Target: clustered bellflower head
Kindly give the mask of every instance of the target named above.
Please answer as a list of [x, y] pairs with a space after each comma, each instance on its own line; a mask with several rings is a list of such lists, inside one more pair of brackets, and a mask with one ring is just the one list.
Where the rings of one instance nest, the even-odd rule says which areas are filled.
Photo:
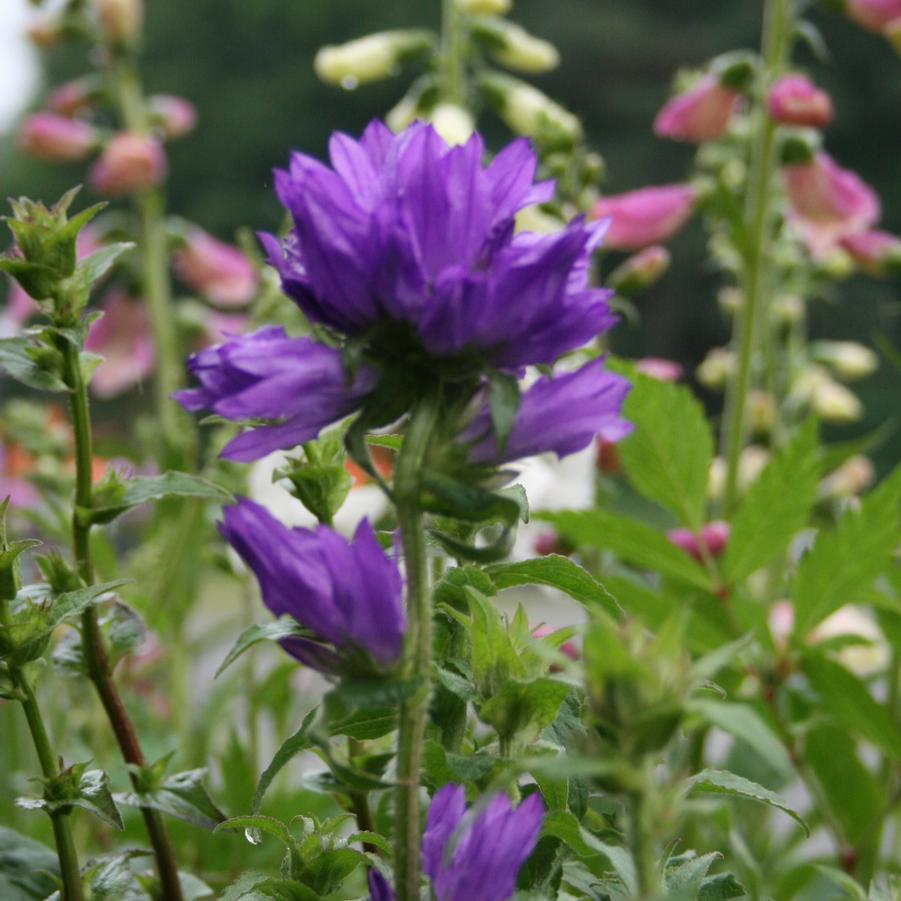
[[[506, 795], [497, 793], [477, 812], [467, 812], [464, 787], [448, 783], [432, 799], [422, 843], [423, 869], [431, 881], [432, 891], [437, 901], [506, 901], [515, 894], [517, 874], [537, 843], [545, 811], [539, 794], [532, 794], [514, 809]], [[394, 894], [381, 874], [373, 870], [370, 874], [371, 901], [393, 901]]]
[[[189, 410], [209, 409], [229, 419], [272, 421], [238, 437], [225, 448], [226, 458], [249, 461], [314, 438], [322, 428], [358, 410], [379, 387], [401, 381], [412, 391], [435, 376], [452, 380], [469, 399], [478, 402], [487, 371], [519, 375], [523, 366], [552, 364], [563, 354], [583, 346], [614, 323], [606, 292], [588, 285], [589, 260], [608, 224], [577, 219], [554, 234], [515, 233], [515, 216], [522, 208], [551, 198], [553, 185], [533, 182], [538, 161], [526, 141], [513, 142], [485, 166], [483, 140], [476, 134], [461, 146], [449, 147], [432, 126], [418, 121], [396, 136], [380, 122], [373, 122], [358, 141], [339, 133], [330, 140], [331, 167], [295, 152], [289, 170], [275, 172], [276, 189], [294, 224], [285, 239], [261, 235], [271, 263], [281, 275], [283, 289], [315, 325], [345, 344], [344, 352], [311, 339], [291, 339], [278, 329], [267, 329], [204, 351], [189, 362], [202, 387], [179, 393], [178, 398]], [[493, 452], [489, 426], [477, 414], [462, 426], [480, 464], [551, 450], [567, 454], [588, 444], [597, 428], [614, 428], [626, 386], [620, 377], [591, 362], [576, 376], [547, 380], [523, 395], [518, 420], [531, 426], [514, 425], [505, 453]], [[578, 415], [560, 412], [580, 405]]]
[[401, 658], [406, 622], [402, 601], [402, 581], [397, 565], [384, 554], [369, 523], [362, 520], [351, 542], [323, 525], [314, 530], [285, 527], [263, 507], [243, 497], [235, 506], [225, 508], [220, 532], [258, 579], [264, 603], [275, 616], [292, 616], [310, 635], [286, 637], [281, 643], [285, 650], [304, 664], [325, 673], [362, 676], [393, 669]]

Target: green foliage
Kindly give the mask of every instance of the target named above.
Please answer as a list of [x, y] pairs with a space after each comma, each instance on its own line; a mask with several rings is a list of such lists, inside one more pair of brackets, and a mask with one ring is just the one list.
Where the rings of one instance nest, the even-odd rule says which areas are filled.
[[50, 813], [59, 811], [67, 812], [74, 806], [88, 811], [104, 823], [118, 830], [125, 828], [109, 786], [109, 778], [105, 772], [94, 769], [88, 769], [88, 763], [78, 763], [69, 767], [55, 777], [43, 779], [44, 793], [42, 797], [21, 797], [16, 800], [16, 806], [26, 810], [44, 810]]

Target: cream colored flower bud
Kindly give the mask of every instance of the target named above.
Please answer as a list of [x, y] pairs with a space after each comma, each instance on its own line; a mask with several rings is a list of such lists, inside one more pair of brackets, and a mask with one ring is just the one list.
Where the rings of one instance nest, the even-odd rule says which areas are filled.
[[789, 295], [779, 295], [773, 299], [771, 306], [771, 310], [775, 319], [782, 325], [790, 325], [799, 322], [804, 313], [804, 303], [803, 298], [797, 295], [791, 294]]
[[809, 644], [816, 644], [841, 637], [862, 639], [859, 643], [845, 645], [837, 652], [837, 657], [846, 668], [862, 678], [874, 675], [884, 670], [890, 660], [890, 651], [884, 635], [875, 621], [861, 608], [852, 604], [847, 604], [825, 619], [813, 630], [808, 639]]
[[396, 105], [389, 110], [385, 117], [385, 122], [393, 132], [398, 133], [403, 130], [411, 124], [419, 117], [418, 98], [411, 97], [410, 95], [405, 95]]
[[878, 368], [879, 360], [877, 354], [869, 348], [856, 342], [846, 341], [821, 341], [814, 344], [812, 348], [814, 358], [827, 365], [843, 379], [852, 380], [863, 378], [870, 375]]
[[863, 455], [854, 455], [822, 480], [819, 487], [821, 496], [842, 499], [849, 499], [857, 496], [873, 484], [875, 477], [875, 468], [871, 460]]
[[475, 122], [470, 112], [462, 106], [452, 103], [438, 103], [428, 115], [427, 119], [448, 145], [453, 146], [463, 144], [470, 138], [475, 129]]
[[491, 41], [491, 53], [494, 59], [506, 67], [517, 71], [534, 74], [546, 72], [556, 68], [560, 60], [559, 52], [550, 42], [533, 36], [520, 26], [502, 19], [485, 20], [477, 28]]
[[811, 406], [820, 418], [827, 422], [834, 423], [846, 423], [858, 420], [863, 416], [863, 407], [856, 395], [843, 385], [830, 379], [826, 379], [818, 384], [814, 389], [811, 400]]
[[133, 41], [140, 33], [143, 23], [143, 0], [95, 0], [95, 4], [100, 23], [106, 36], [112, 43], [121, 44], [127, 44]]
[[481, 80], [481, 87], [497, 105], [499, 114], [511, 130], [519, 134], [532, 136], [541, 134], [573, 141], [581, 138], [582, 128], [578, 118], [535, 88], [517, 79], [497, 73], [486, 73]]
[[402, 59], [428, 47], [431, 41], [428, 32], [416, 30], [399, 30], [374, 33], [340, 45], [331, 45], [320, 48], [314, 60], [314, 70], [322, 81], [348, 88], [353, 88], [361, 84], [386, 78], [393, 74]]
[[553, 234], [564, 228], [566, 223], [556, 216], [543, 210], [539, 204], [534, 204], [521, 209], [515, 216], [515, 228], [517, 233], [528, 232], [539, 234]]
[[771, 458], [770, 452], [764, 448], [757, 445], [751, 445], [742, 451], [739, 461], [738, 481], [740, 490], [744, 492], [755, 482], [769, 462]]
[[696, 370], [696, 377], [701, 384], [712, 390], [722, 390], [725, 386], [734, 369], [735, 362], [733, 353], [726, 348], [712, 348]]
[[761, 390], [752, 390], [747, 396], [747, 419], [751, 430], [754, 434], [765, 435], [770, 434], [776, 419], [776, 404], [773, 395]]
[[456, 6], [462, 12], [468, 15], [503, 15], [510, 11], [512, 4], [512, 0], [456, 0]]
[[743, 293], [738, 287], [723, 287], [717, 294], [717, 301], [721, 310], [731, 316], [733, 316], [741, 309], [743, 302]]

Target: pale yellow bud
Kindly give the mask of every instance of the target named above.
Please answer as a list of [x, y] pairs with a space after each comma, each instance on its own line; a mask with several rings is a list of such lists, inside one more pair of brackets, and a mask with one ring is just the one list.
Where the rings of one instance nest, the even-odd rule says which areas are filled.
[[862, 642], [845, 645], [838, 651], [837, 656], [844, 666], [859, 677], [864, 678], [883, 671], [890, 659], [890, 652], [884, 636], [876, 622], [860, 608], [851, 603], [842, 607], [819, 624], [810, 635], [808, 639], [810, 644], [817, 644], [834, 638], [847, 637], [859, 638]]
[[846, 341], [821, 341], [814, 344], [812, 348], [814, 358], [828, 365], [841, 377], [848, 380], [860, 379], [872, 374], [878, 367], [879, 360], [875, 352], [863, 345], [856, 342]]
[[722, 390], [725, 386], [734, 369], [734, 355], [726, 348], [713, 348], [708, 353], [705, 358], [696, 369], [696, 377], [701, 384], [712, 390]]
[[456, 0], [456, 6], [462, 12], [468, 15], [503, 15], [510, 11], [512, 4], [512, 0]]
[[532, 136], [546, 134], [572, 141], [578, 139], [582, 134], [581, 124], [577, 117], [552, 100], [539, 90], [517, 79], [496, 73], [487, 73], [482, 76], [481, 83], [484, 90], [497, 104], [499, 114], [511, 130], [519, 134]]
[[743, 293], [739, 288], [733, 287], [724, 287], [717, 293], [717, 301], [722, 311], [730, 315], [735, 315], [741, 308], [743, 304]]
[[761, 390], [751, 390], [747, 398], [747, 417], [750, 429], [755, 434], [768, 435], [773, 427], [776, 417], [776, 404], [773, 395]]
[[771, 309], [774, 317], [781, 325], [791, 325], [797, 323], [802, 317], [804, 313], [804, 299], [797, 295], [780, 295], [772, 300]]
[[465, 143], [471, 136], [475, 129], [474, 119], [468, 110], [456, 104], [450, 103], [440, 103], [432, 109], [427, 118], [432, 124], [435, 129], [448, 145], [453, 146]]
[[744, 492], [755, 482], [769, 462], [771, 458], [770, 452], [764, 448], [756, 445], [751, 445], [743, 450], [739, 460], [738, 481], [740, 490]]
[[385, 121], [389, 128], [396, 133], [402, 131], [411, 124], [419, 117], [418, 104], [417, 99], [406, 95], [386, 114]]
[[314, 69], [319, 78], [325, 82], [351, 89], [361, 84], [386, 78], [394, 73], [402, 59], [427, 48], [431, 41], [427, 32], [415, 30], [399, 30], [374, 33], [340, 45], [331, 45], [320, 48], [314, 60]]
[[515, 221], [516, 232], [529, 232], [539, 234], [551, 234], [559, 231], [564, 228], [566, 223], [556, 216], [542, 210], [540, 205], [535, 204], [523, 208], [516, 214]]
[[814, 389], [811, 401], [812, 408], [820, 418], [827, 422], [836, 423], [846, 423], [859, 420], [863, 414], [863, 407], [856, 395], [847, 388], [839, 383], [828, 379], [819, 383]]
[[849, 499], [857, 496], [873, 484], [875, 477], [875, 468], [872, 462], [868, 457], [861, 455], [854, 455], [847, 460], [820, 482], [820, 496], [842, 499]]
[[100, 23], [107, 37], [112, 43], [121, 44], [127, 44], [131, 42], [137, 37], [141, 30], [143, 22], [143, 0], [95, 0], [95, 4]]
[[548, 41], [535, 37], [518, 25], [500, 19], [484, 23], [483, 30], [492, 42], [491, 53], [497, 61], [506, 67], [517, 71], [534, 74], [546, 72], [553, 69], [559, 64], [560, 58], [557, 49]]

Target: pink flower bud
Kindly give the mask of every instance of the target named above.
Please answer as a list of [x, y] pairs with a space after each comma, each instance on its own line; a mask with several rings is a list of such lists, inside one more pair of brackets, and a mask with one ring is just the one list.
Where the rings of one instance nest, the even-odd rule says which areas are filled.
[[48, 97], [47, 104], [51, 110], [65, 116], [71, 117], [90, 106], [92, 90], [89, 82], [85, 79], [78, 79], [63, 83], [54, 89]]
[[85, 345], [88, 351], [101, 355], [104, 359], [94, 372], [90, 387], [99, 398], [110, 398], [118, 396], [143, 380], [153, 371], [155, 359], [154, 349], [147, 312], [143, 301], [128, 296], [121, 291], [113, 290], [106, 294], [100, 305], [105, 315], [91, 326]]
[[783, 173], [790, 206], [790, 218], [800, 230], [812, 254], [819, 259], [829, 253], [844, 236], [869, 229], [880, 217], [880, 202], [875, 192], [854, 173], [837, 165], [827, 153], [820, 151], [810, 162], [784, 167]]
[[596, 219], [611, 217], [611, 225], [605, 236], [604, 245], [610, 249], [633, 250], [664, 241], [676, 234], [687, 222], [693, 211], [696, 198], [694, 189], [688, 183], [654, 187], [649, 187], [615, 195], [599, 198], [592, 211], [592, 217]]
[[710, 74], [702, 77], [688, 90], [671, 98], [661, 109], [654, 120], [653, 128], [655, 136], [693, 143], [700, 143], [719, 139], [725, 134], [741, 95], [733, 89], [721, 85], [718, 76]]
[[194, 104], [184, 98], [173, 95], [158, 95], [150, 98], [149, 105], [151, 114], [160, 124], [167, 139], [177, 139], [190, 133], [195, 128], [197, 120], [197, 110]]
[[[581, 655], [579, 649], [574, 643], [567, 641], [560, 646], [560, 651], [571, 659], [577, 661], [581, 659]], [[533, 638], [540, 639], [553, 634], [557, 630], [547, 626], [539, 626], [532, 631]], [[556, 671], [554, 666], [550, 670]]]
[[901, 0], [847, 0], [846, 10], [850, 18], [866, 29], [876, 32], [881, 32], [895, 19], [901, 17]]
[[803, 75], [787, 75], [777, 81], [773, 86], [768, 97], [768, 110], [773, 120], [780, 123], [806, 127], [822, 128], [833, 120], [833, 105], [830, 96]]
[[52, 112], [39, 112], [28, 117], [23, 124], [18, 137], [19, 147], [28, 154], [42, 160], [53, 162], [78, 162], [84, 160], [91, 152], [97, 142], [97, 134], [90, 125]]
[[728, 523], [724, 521], [713, 521], [704, 525], [701, 530], [700, 537], [700, 541], [706, 548], [711, 556], [716, 557], [722, 554], [728, 542], [730, 534], [730, 527]]
[[194, 229], [189, 236], [185, 247], [175, 255], [174, 262], [179, 277], [188, 285], [213, 303], [226, 307], [242, 306], [250, 302], [256, 294], [258, 285], [258, 274], [249, 258], [238, 248], [220, 241], [200, 229]]
[[108, 39], [114, 44], [127, 44], [134, 40], [140, 31], [143, 23], [143, 0], [95, 0], [95, 4], [101, 25]]
[[683, 368], [678, 362], [662, 358], [649, 357], [640, 359], [636, 363], [636, 369], [641, 373], [659, 381], [679, 381], [683, 375]]
[[730, 533], [730, 528], [728, 523], [721, 521], [716, 521], [703, 525], [698, 535], [687, 528], [677, 528], [667, 532], [667, 537], [670, 542], [684, 551], [695, 560], [701, 562], [705, 556], [716, 557], [722, 554], [727, 544]]
[[624, 296], [630, 296], [645, 290], [658, 281], [669, 268], [671, 257], [669, 251], [661, 245], [651, 245], [632, 255], [613, 271], [607, 280], [608, 284], [618, 293]]
[[167, 170], [166, 156], [159, 143], [145, 135], [121, 131], [111, 139], [89, 173], [90, 182], [97, 192], [109, 196], [117, 196], [146, 190], [155, 186], [164, 180]]
[[846, 235], [841, 240], [841, 246], [849, 253], [860, 268], [870, 274], [880, 276], [892, 271], [901, 270], [901, 238], [884, 231], [872, 230]]
[[573, 552], [573, 548], [563, 539], [556, 533], [552, 531], [546, 531], [538, 535], [534, 543], [534, 549], [535, 553], [541, 556], [546, 556], [555, 554], [564, 556], [568, 556]]

